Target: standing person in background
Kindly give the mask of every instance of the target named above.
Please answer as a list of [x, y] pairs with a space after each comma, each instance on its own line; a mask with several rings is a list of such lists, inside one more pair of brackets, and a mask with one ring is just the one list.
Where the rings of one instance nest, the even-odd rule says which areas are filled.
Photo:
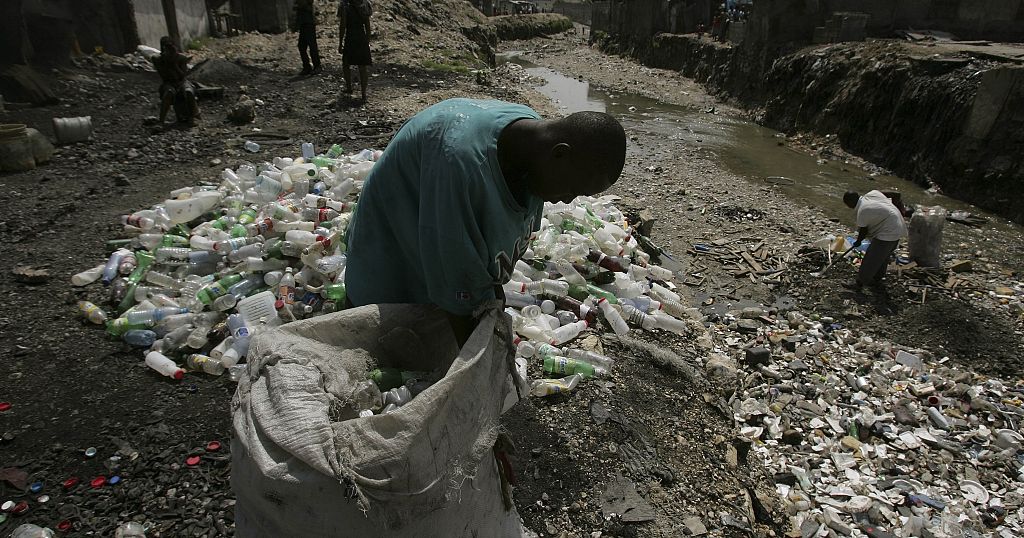
[[[296, 0], [294, 6], [296, 14], [296, 20], [299, 31], [298, 46], [303, 67], [301, 73], [303, 75], [318, 74], [322, 72], [322, 66], [316, 36], [316, 14], [313, 0]], [[312, 64], [309, 60], [312, 56]]]
[[361, 91], [361, 98], [364, 102], [367, 97], [368, 67], [372, 62], [369, 44], [369, 38], [371, 34], [370, 19], [372, 15], [372, 6], [369, 0], [340, 0], [338, 9], [339, 29], [339, 51], [342, 55], [342, 66], [346, 94], [352, 94], [351, 66], [356, 65], [359, 69], [359, 80]]

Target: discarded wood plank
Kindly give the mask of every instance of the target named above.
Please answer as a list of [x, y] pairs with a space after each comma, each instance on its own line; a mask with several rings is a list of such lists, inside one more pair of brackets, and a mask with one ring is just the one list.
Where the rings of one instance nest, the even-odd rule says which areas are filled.
[[760, 271], [764, 270], [760, 263], [753, 259], [753, 257], [749, 253], [743, 252], [741, 255], [746, 262], [756, 271]]

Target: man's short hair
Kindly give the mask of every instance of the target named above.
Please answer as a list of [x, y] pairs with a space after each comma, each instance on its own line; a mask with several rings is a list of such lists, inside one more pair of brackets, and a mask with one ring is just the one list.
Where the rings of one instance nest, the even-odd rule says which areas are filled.
[[855, 191], [850, 190], [846, 192], [843, 197], [843, 200], [845, 204], [851, 207], [854, 207], [860, 199], [860, 195]]
[[614, 177], [618, 177], [624, 167], [625, 157], [626, 137], [622, 125], [612, 116], [606, 113], [593, 111], [584, 111], [571, 114], [558, 122], [559, 136], [575, 148], [579, 149], [590, 165], [614, 172]]

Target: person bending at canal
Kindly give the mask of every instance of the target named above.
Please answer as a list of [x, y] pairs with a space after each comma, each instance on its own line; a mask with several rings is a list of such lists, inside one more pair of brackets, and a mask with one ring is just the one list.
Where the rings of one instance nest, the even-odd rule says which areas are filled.
[[624, 129], [612, 116], [597, 112], [582, 112], [548, 121], [526, 106], [491, 100], [451, 99], [432, 106], [415, 115], [396, 134], [365, 181], [357, 210], [348, 231], [348, 259], [345, 281], [350, 303], [355, 306], [380, 303], [431, 303], [447, 312], [460, 347], [476, 325], [471, 316], [480, 305], [501, 295], [500, 286], [509, 280], [514, 264], [528, 247], [530, 236], [539, 229], [544, 201], [567, 202], [579, 195], [595, 195], [607, 189], [617, 180], [624, 166], [626, 143]]
[[369, 0], [340, 0], [337, 14], [339, 21], [339, 51], [342, 55], [342, 67], [346, 94], [352, 94], [351, 65], [358, 65], [361, 98], [364, 102], [367, 98], [368, 66], [372, 64], [371, 53], [369, 45], [369, 38], [371, 34], [370, 19], [372, 12], [372, 7]]
[[862, 196], [852, 190], [845, 194], [843, 200], [846, 205], [856, 211], [856, 224], [858, 228], [858, 236], [853, 246], [858, 248], [866, 238], [870, 238], [871, 242], [862, 261], [856, 281], [845, 286], [858, 291], [866, 284], [881, 288], [890, 258], [897, 247], [900, 239], [907, 235], [907, 227], [902, 214], [890, 198], [878, 190], [872, 190]]

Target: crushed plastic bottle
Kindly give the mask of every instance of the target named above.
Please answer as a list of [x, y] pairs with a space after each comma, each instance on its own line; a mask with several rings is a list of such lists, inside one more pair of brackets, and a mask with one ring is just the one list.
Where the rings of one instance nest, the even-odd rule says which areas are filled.
[[10, 536], [13, 538], [53, 538], [55, 535], [51, 529], [42, 527], [32, 524], [23, 524], [14, 529], [14, 530]]
[[145, 529], [144, 525], [138, 522], [130, 522], [120, 525], [115, 531], [114, 538], [146, 538]]
[[579, 374], [575, 374], [570, 376], [559, 379], [545, 379], [535, 380], [531, 385], [531, 394], [540, 397], [568, 392], [575, 388], [579, 383], [583, 376]]

